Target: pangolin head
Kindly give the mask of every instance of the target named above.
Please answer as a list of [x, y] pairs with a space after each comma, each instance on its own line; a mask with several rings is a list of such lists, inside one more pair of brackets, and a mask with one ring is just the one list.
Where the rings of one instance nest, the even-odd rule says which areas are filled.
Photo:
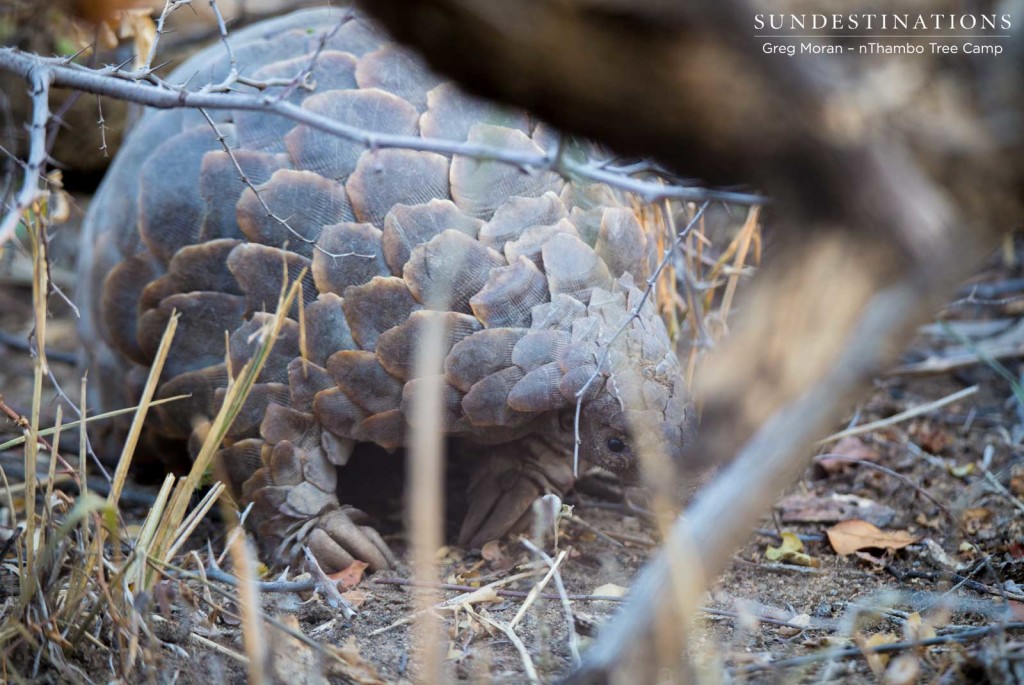
[[627, 274], [618, 280], [615, 292], [594, 289], [586, 316], [573, 326], [574, 343], [586, 352], [571, 356], [582, 365], [576, 368], [592, 370], [586, 376], [567, 367], [562, 385], [576, 386], [577, 393], [597, 368], [598, 374], [584, 395], [580, 418], [580, 455], [585, 461], [608, 470], [627, 480], [638, 477], [642, 457], [667, 458], [678, 465], [693, 441], [696, 421], [694, 407], [689, 401], [685, 380], [669, 334], [650, 297], [645, 298]]

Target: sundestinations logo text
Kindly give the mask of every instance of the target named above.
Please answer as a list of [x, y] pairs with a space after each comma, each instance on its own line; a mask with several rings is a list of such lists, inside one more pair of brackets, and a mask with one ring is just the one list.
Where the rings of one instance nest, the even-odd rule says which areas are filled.
[[1001, 55], [1004, 51], [1003, 43], [1009, 38], [1014, 23], [1010, 14], [944, 13], [877, 13], [865, 12], [840, 14], [824, 13], [759, 13], [752, 16], [755, 38], [763, 40], [761, 48], [764, 53], [791, 56], [798, 54], [936, 54], [953, 55], [958, 54]]

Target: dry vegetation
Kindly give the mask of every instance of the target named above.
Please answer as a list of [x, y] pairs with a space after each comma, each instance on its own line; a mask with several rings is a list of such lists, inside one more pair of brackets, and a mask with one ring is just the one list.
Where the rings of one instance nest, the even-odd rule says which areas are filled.
[[[92, 460], [83, 424], [108, 418], [84, 415], [82, 379], [67, 356], [77, 351], [71, 291], [76, 227], [89, 198], [66, 196], [52, 174], [43, 192], [5, 197], [15, 234], [0, 256], [0, 408], [8, 420], [0, 426], [0, 655], [4, 680], [79, 682], [381, 682], [473, 679], [483, 682], [552, 682], [573, 672], [602, 626], [642, 626], [656, 615], [614, 617], [639, 570], [665, 539], [672, 541], [662, 558], [670, 586], [642, 585], [663, 605], [683, 605], [685, 620], [655, 626], [652, 648], [666, 680], [958, 682], [1014, 682], [1024, 678], [1024, 461], [1024, 389], [1020, 381], [1021, 244], [1014, 238], [922, 329], [896, 369], [878, 378], [832, 436], [805, 448], [784, 497], [771, 479], [750, 500], [778, 500], [738, 552], [728, 531], [705, 525], [683, 541], [673, 530], [676, 504], [599, 482], [573, 496], [568, 509], [556, 501], [530, 538], [490, 543], [477, 554], [431, 543], [443, 535], [440, 500], [429, 473], [412, 474], [412, 511], [432, 512], [388, 537], [408, 564], [367, 577], [358, 565], [329, 578], [314, 563], [282, 573], [257, 564], [236, 510], [211, 472], [211, 460], [276, 336], [271, 326], [257, 355], [236, 379], [190, 473], [180, 477], [129, 473], [135, 442], [151, 402], [162, 354], [140, 405], [116, 470], [108, 475]], [[637, 206], [668, 257], [652, 289], [692, 381], [736, 321], [763, 301], [747, 290], [763, 251], [771, 257], [771, 220], [762, 234], [761, 208], [646, 200], [638, 194]], [[790, 346], [800, 342], [801, 322], [824, 338], [846, 332], [840, 311], [835, 329], [807, 303], [847, 286], [822, 283], [846, 273], [828, 262], [829, 253], [807, 251], [817, 261], [797, 262], [796, 283], [823, 284], [773, 312]], [[708, 506], [739, 510], [754, 505], [734, 498], [695, 505], [695, 520], [706, 525]], [[830, 423], [804, 405], [781, 433], [803, 436], [801, 421]], [[716, 564], [719, 541], [727, 548], [721, 577], [699, 578]], [[285, 283], [277, 311], [290, 311], [298, 285]], [[29, 155], [22, 170], [43, 171], [46, 159]], [[172, 318], [160, 350], [175, 344]], [[388, 504], [398, 521], [402, 502]], [[606, 653], [589, 654], [591, 669]]]

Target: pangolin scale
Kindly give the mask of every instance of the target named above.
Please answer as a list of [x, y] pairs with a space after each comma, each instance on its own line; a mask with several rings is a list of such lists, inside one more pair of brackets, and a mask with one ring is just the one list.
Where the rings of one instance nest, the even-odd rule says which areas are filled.
[[[146, 427], [150, 434], [185, 443], [219, 408], [228, 379], [248, 360], [275, 308], [283, 279], [305, 274], [299, 298], [242, 413], [231, 428], [220, 458], [238, 499], [254, 505], [250, 519], [267, 561], [290, 564], [307, 544], [327, 570], [337, 570], [358, 558], [379, 569], [395, 562], [388, 547], [359, 511], [340, 502], [335, 490], [356, 445], [373, 442], [389, 450], [405, 445], [411, 404], [416, 401], [415, 354], [425, 326], [434, 322], [443, 330], [442, 431], [475, 463], [460, 541], [475, 546], [523, 525], [534, 497], [571, 488], [576, 395], [605, 361], [581, 406], [580, 454], [585, 462], [629, 477], [636, 472], [638, 449], [658, 449], [677, 457], [691, 437], [693, 414], [669, 336], [649, 301], [613, 341], [613, 337], [642, 299], [638, 287], [651, 271], [654, 247], [626, 199], [607, 186], [568, 181], [552, 171], [519, 168], [494, 161], [403, 149], [375, 149], [260, 111], [210, 111], [215, 127], [197, 110], [147, 111], [119, 154], [88, 211], [82, 248], [82, 330], [93, 380], [92, 411], [127, 406], [138, 396], [171, 313], [180, 313], [177, 337], [165, 364], [157, 397], [190, 393], [190, 400], [155, 407]], [[554, 131], [522, 112], [506, 110], [467, 95], [436, 75], [361, 16], [315, 9], [259, 24], [231, 36], [234, 57], [250, 80], [271, 83], [264, 94], [368, 131], [483, 144], [539, 154], [559, 141]], [[230, 63], [222, 46], [212, 46], [177, 69], [171, 82], [218, 83], [227, 75]], [[567, 154], [587, 155], [586, 144], [569, 146]], [[295, 80], [312, 63], [310, 79]]]

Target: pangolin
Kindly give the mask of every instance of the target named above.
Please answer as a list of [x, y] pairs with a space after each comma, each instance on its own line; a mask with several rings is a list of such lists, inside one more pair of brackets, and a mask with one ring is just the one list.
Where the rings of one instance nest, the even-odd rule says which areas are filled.
[[[154, 407], [146, 426], [150, 434], [186, 444], [203, 420], [216, 414], [229, 378], [248, 360], [276, 306], [283, 279], [305, 273], [300, 296], [219, 456], [239, 501], [253, 504], [250, 520], [266, 560], [291, 564], [307, 544], [326, 570], [337, 570], [358, 558], [379, 569], [395, 562], [387, 545], [358, 510], [339, 501], [336, 490], [353, 450], [368, 442], [392, 451], [406, 444], [408, 411], [418, 392], [413, 360], [424, 326], [432, 322], [443, 330], [442, 431], [473, 468], [460, 542], [475, 546], [523, 525], [536, 496], [572, 487], [576, 397], [595, 373], [580, 407], [580, 459], [626, 477], [636, 474], [638, 443], [678, 458], [691, 435], [694, 419], [677, 358], [665, 326], [638, 286], [651, 274], [654, 247], [625, 196], [605, 185], [570, 181], [546, 168], [524, 169], [484, 158], [396, 148], [375, 149], [263, 111], [176, 110], [148, 111], [126, 141], [94, 198], [85, 221], [80, 273], [81, 329], [93, 380], [92, 410], [127, 406], [138, 396], [172, 311], [180, 314], [178, 333], [163, 369], [157, 397], [191, 394], [190, 399]], [[473, 97], [439, 77], [359, 14], [313, 9], [265, 22], [232, 34], [232, 53], [248, 79], [234, 88], [248, 93], [260, 82], [264, 94], [364, 131], [482, 144], [538, 155], [560, 142], [556, 133], [524, 112], [508, 110]], [[220, 83], [232, 65], [223, 46], [214, 45], [185, 63], [170, 78], [171, 82]], [[590, 146], [566, 145], [563, 154], [586, 155]]]

